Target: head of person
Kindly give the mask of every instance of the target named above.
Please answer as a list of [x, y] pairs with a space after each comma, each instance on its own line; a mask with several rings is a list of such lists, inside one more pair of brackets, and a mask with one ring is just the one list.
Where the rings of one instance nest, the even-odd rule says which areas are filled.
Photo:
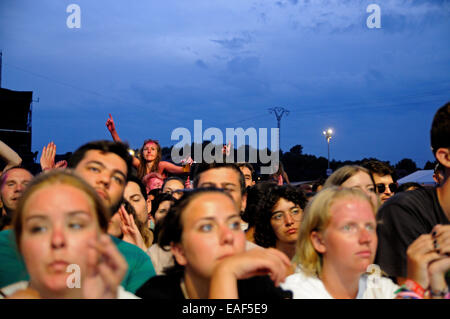
[[150, 213], [155, 221], [155, 225], [156, 225], [160, 224], [162, 220], [166, 217], [169, 212], [172, 205], [176, 200], [171, 194], [165, 193], [161, 193], [157, 195], [156, 195], [155, 199], [152, 202], [152, 209]]
[[302, 191], [289, 184], [284, 186], [275, 186], [269, 189], [262, 200], [263, 204], [260, 211], [256, 216], [255, 221], [255, 232], [254, 236], [256, 244], [265, 247], [277, 247], [280, 245], [295, 244], [297, 240], [299, 232], [301, 217], [304, 209], [307, 203], [307, 199]]
[[247, 202], [245, 210], [241, 217], [244, 221], [248, 223], [249, 228], [255, 225], [255, 221], [256, 217], [261, 211], [265, 203], [266, 194], [273, 188], [278, 184], [274, 181], [265, 181], [257, 183], [253, 186], [247, 188]]
[[362, 166], [369, 170], [372, 176], [375, 183], [375, 188], [377, 193], [379, 194], [380, 200], [382, 204], [394, 195], [398, 187], [396, 182], [394, 169], [389, 165], [387, 163], [376, 160], [370, 160], [362, 164]]
[[137, 218], [141, 223], [146, 224], [148, 221], [148, 208], [147, 201], [148, 197], [147, 195], [146, 188], [140, 179], [135, 176], [130, 176], [127, 183], [125, 188], [123, 197], [134, 209]]
[[179, 199], [183, 194], [182, 190], [184, 190], [184, 182], [181, 178], [174, 176], [173, 176], [166, 179], [165, 179], [164, 183], [161, 188], [163, 193], [167, 193], [172, 195], [174, 198]]
[[332, 268], [342, 275], [359, 276], [366, 272], [368, 266], [373, 263], [375, 257], [377, 244], [375, 208], [370, 198], [362, 190], [355, 188], [346, 188], [331, 186], [318, 193], [306, 207], [300, 226], [300, 232], [293, 261], [309, 275], [321, 277], [324, 270]]
[[148, 139], [144, 141], [143, 145], [139, 151], [138, 157], [141, 161], [141, 165], [138, 169], [138, 177], [141, 178], [147, 174], [147, 169], [146, 164], [150, 162], [153, 163], [151, 168], [151, 172], [156, 172], [158, 169], [158, 165], [162, 158], [162, 152], [161, 147], [158, 141], [152, 139]]
[[19, 167], [12, 167], [4, 172], [0, 178], [0, 198], [4, 208], [5, 212], [8, 216], [12, 217], [12, 213], [16, 210], [17, 204], [23, 192], [34, 176], [27, 169]]
[[424, 189], [424, 186], [420, 185], [419, 183], [413, 182], [408, 182], [400, 185], [397, 190], [397, 193], [408, 191], [410, 191], [420, 189]]
[[445, 169], [441, 163], [440, 165], [439, 161], [434, 168], [433, 179], [436, 183], [438, 186], [442, 185], [445, 179], [444, 177], [445, 173]]
[[438, 109], [434, 116], [430, 132], [431, 146], [432, 151], [435, 157], [439, 163], [443, 166], [444, 170], [444, 181], [441, 183], [443, 184], [447, 181], [450, 174], [450, 138], [449, 140], [450, 132], [450, 102], [448, 102]]
[[361, 166], [355, 165], [347, 165], [338, 169], [332, 174], [329, 176], [325, 182], [324, 187], [325, 188], [333, 186], [340, 186], [348, 188], [358, 188], [365, 192], [372, 200], [376, 208], [380, 206], [380, 200], [376, 193], [375, 186], [375, 182], [373, 178], [368, 169]]
[[244, 176], [246, 189], [247, 188], [254, 185], [255, 185], [254, 175], [255, 173], [253, 166], [249, 163], [243, 162], [245, 163], [237, 163], [237, 165], [243, 174]]
[[194, 188], [219, 188], [230, 194], [240, 212], [244, 211], [246, 206], [246, 196], [245, 177], [235, 163], [215, 163], [203, 163], [198, 165], [194, 179]]
[[226, 257], [245, 251], [245, 234], [240, 228], [241, 218], [233, 199], [228, 193], [220, 189], [206, 188], [199, 188], [188, 192], [173, 206], [162, 227], [159, 239], [160, 247], [170, 245], [177, 265], [170, 270], [184, 270], [184, 274], [205, 280], [210, 280], [215, 265]]
[[43, 298], [54, 298], [75, 297], [82, 290], [68, 288], [67, 281], [70, 272], [68, 266], [73, 264], [78, 265], [82, 285], [87, 272], [89, 241], [96, 241], [101, 234], [106, 232], [110, 213], [94, 189], [70, 169], [65, 170], [53, 170], [39, 175], [30, 183], [19, 201], [13, 220], [14, 230], [17, 246], [24, 259], [30, 278], [30, 287], [38, 291]]
[[128, 177], [131, 175], [132, 162], [132, 158], [128, 151], [128, 146], [122, 142], [102, 141], [95, 141], [83, 145], [74, 152], [68, 163], [68, 167], [73, 169], [90, 185], [94, 188], [107, 206], [114, 212], [118, 209], [121, 202]]

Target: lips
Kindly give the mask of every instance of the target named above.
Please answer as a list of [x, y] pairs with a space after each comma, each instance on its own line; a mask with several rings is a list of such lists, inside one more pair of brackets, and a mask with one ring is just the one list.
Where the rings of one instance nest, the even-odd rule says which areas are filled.
[[286, 233], [289, 234], [293, 234], [297, 233], [297, 228], [291, 228], [287, 230]]
[[54, 272], [66, 272], [67, 268], [67, 267], [69, 264], [68, 262], [61, 260], [57, 260], [52, 262], [48, 265], [48, 266], [51, 271]]
[[106, 200], [109, 200], [109, 196], [108, 196], [107, 192], [102, 189], [98, 188], [95, 189], [98, 195], [102, 198]]
[[369, 250], [363, 250], [365, 251], [361, 251], [356, 254], [357, 255], [364, 258], [370, 258], [372, 256], [372, 252]]

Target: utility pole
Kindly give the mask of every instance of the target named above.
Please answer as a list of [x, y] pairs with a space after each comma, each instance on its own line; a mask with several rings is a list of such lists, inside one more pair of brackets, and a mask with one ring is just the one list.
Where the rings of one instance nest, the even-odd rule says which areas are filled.
[[269, 112], [270, 114], [274, 113], [276, 117], [277, 121], [278, 133], [279, 131], [278, 140], [278, 145], [280, 150], [281, 150], [280, 139], [281, 134], [280, 125], [281, 120], [284, 114], [289, 115], [289, 110], [286, 109], [282, 107], [277, 107], [273, 108], [269, 108]]

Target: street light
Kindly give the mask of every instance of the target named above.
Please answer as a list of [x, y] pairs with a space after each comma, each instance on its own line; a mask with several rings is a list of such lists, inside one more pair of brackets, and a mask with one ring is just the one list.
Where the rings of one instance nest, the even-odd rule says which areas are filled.
[[333, 130], [330, 128], [329, 128], [325, 131], [323, 131], [323, 133], [326, 138], [328, 146], [328, 165], [327, 174], [328, 176], [331, 175], [330, 164], [330, 139], [332, 138]]

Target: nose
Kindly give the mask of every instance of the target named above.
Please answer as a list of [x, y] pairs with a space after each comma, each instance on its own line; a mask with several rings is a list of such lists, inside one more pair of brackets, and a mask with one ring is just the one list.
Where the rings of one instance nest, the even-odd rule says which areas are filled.
[[54, 228], [52, 232], [51, 239], [51, 247], [54, 249], [58, 249], [62, 248], [66, 245], [65, 240], [65, 236], [63, 230], [59, 228]]
[[224, 225], [220, 226], [220, 232], [219, 236], [220, 236], [219, 240], [221, 245], [229, 244], [229, 245], [233, 244], [234, 239], [232, 231], [228, 226]]
[[292, 225], [294, 222], [294, 220], [291, 214], [289, 213], [285, 214], [284, 213], [285, 224], [288, 225]]
[[362, 244], [370, 243], [372, 240], [372, 235], [366, 228], [362, 228], [359, 235], [359, 242]]
[[109, 172], [103, 171], [99, 174], [98, 175], [98, 182], [101, 184], [105, 185], [106, 188], [108, 188], [110, 184], [111, 178]]

